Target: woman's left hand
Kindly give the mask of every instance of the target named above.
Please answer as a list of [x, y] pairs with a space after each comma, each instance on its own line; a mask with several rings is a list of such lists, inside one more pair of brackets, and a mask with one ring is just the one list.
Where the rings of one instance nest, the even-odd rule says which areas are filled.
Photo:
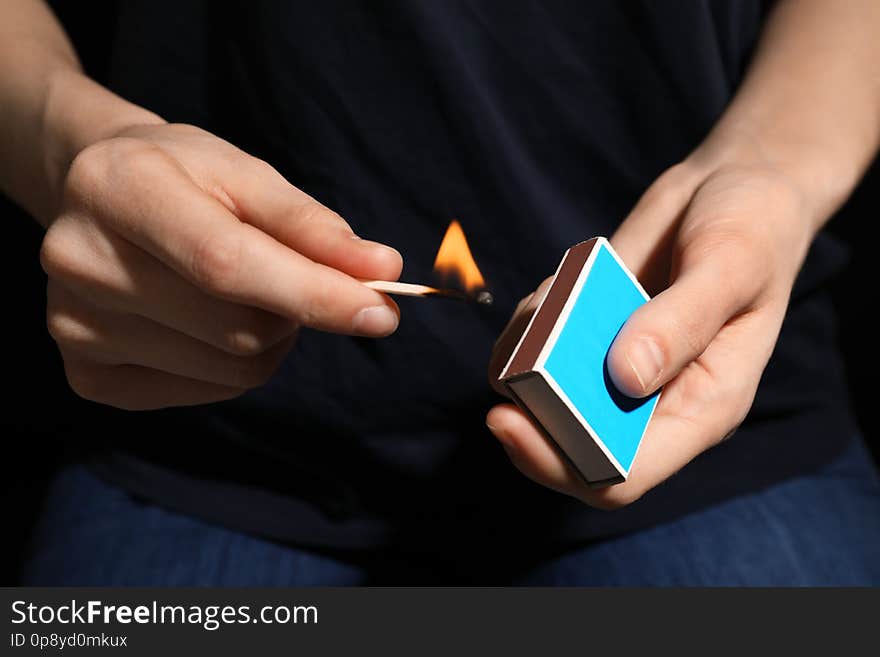
[[[632, 502], [732, 433], [748, 414], [760, 379], [776, 342], [794, 281], [819, 223], [799, 186], [776, 167], [757, 156], [723, 158], [699, 152], [668, 170], [650, 187], [610, 240], [614, 247], [650, 293], [657, 296], [630, 316], [607, 355], [611, 378], [620, 390], [631, 397], [644, 397], [665, 386], [627, 481], [604, 489], [589, 489], [521, 410], [509, 403], [493, 407], [486, 422], [517, 468], [534, 481], [600, 508], [615, 508]], [[498, 376], [526, 322], [548, 286], [549, 278], [533, 295], [522, 302], [495, 347], [490, 367], [490, 381], [497, 387]]]

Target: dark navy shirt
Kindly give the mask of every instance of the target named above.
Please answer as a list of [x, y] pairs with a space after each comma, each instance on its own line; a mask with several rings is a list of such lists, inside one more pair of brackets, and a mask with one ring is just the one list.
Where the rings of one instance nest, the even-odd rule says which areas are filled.
[[483, 424], [486, 411], [500, 400], [487, 386], [486, 367], [493, 342], [519, 300], [553, 271], [566, 247], [595, 235], [610, 235], [650, 182], [700, 143], [734, 95], [762, 27], [763, 2], [598, 2], [356, 1], [209, 3], [133, 0], [120, 5], [110, 84], [117, 92], [173, 121], [197, 123], [271, 163], [292, 182], [344, 216], [360, 236], [394, 245], [405, 256], [404, 280], [430, 281], [433, 257], [449, 220], [459, 218], [496, 300], [494, 307], [403, 299], [401, 328], [390, 338], [375, 341], [306, 331], [270, 383], [238, 399], [194, 409], [115, 415], [117, 437], [94, 464], [104, 476], [155, 502], [264, 535], [307, 545], [477, 550], [500, 544], [525, 548], [568, 544], [643, 527], [802, 472], [831, 458], [854, 433], [834, 344], [834, 316], [821, 285], [841, 263], [839, 246], [820, 236], [800, 277], [782, 335], [749, 418], [736, 436], [702, 455], [677, 475], [625, 510], [601, 512], [533, 484], [515, 470]]

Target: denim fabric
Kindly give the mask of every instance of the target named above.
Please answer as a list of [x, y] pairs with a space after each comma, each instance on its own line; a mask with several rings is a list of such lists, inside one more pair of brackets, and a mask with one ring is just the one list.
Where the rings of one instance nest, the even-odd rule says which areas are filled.
[[68, 466], [54, 481], [25, 566], [22, 583], [29, 585], [132, 585], [279, 586], [393, 584], [498, 584], [628, 586], [725, 586], [880, 585], [880, 478], [862, 442], [858, 439], [842, 455], [819, 470], [648, 529], [593, 543], [543, 559], [517, 559], [515, 546], [499, 551], [491, 563], [472, 560], [466, 554], [438, 557], [384, 554], [328, 553], [281, 544], [214, 525], [149, 504], [103, 482], [82, 465]]

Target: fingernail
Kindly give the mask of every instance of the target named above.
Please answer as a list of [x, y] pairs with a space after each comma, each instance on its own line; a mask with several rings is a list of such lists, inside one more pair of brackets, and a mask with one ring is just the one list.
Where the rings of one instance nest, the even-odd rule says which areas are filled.
[[626, 359], [638, 380], [643, 392], [648, 393], [653, 389], [660, 377], [663, 369], [663, 354], [658, 344], [652, 338], [639, 338], [629, 349], [626, 353]]
[[509, 445], [508, 437], [507, 433], [500, 428], [487, 422], [486, 421], [486, 426], [493, 434], [498, 441], [507, 449]]
[[353, 233], [351, 233], [350, 238], [359, 242], [368, 248], [379, 249], [391, 252], [402, 259], [402, 256], [398, 250], [386, 244], [370, 240], [365, 240]]
[[379, 249], [391, 252], [397, 256], [402, 258], [400, 252], [396, 249], [390, 246], [383, 243], [369, 240], [362, 240], [362, 243], [369, 246], [370, 248]]
[[397, 251], [389, 246], [380, 242], [364, 239], [358, 235], [353, 233], [349, 236], [352, 240], [360, 242], [364, 246], [371, 248], [380, 248], [388, 250]]
[[394, 331], [397, 327], [399, 319], [396, 313], [388, 305], [378, 305], [360, 310], [353, 319], [353, 328], [356, 333], [367, 335], [387, 335]]

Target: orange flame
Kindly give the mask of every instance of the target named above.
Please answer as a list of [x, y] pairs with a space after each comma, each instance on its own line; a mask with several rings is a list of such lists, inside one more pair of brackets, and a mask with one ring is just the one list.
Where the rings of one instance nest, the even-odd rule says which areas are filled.
[[453, 278], [458, 280], [466, 291], [471, 292], [485, 287], [485, 281], [473, 258], [460, 223], [456, 220], [452, 220], [438, 250], [434, 265], [434, 271], [439, 274], [445, 279]]

